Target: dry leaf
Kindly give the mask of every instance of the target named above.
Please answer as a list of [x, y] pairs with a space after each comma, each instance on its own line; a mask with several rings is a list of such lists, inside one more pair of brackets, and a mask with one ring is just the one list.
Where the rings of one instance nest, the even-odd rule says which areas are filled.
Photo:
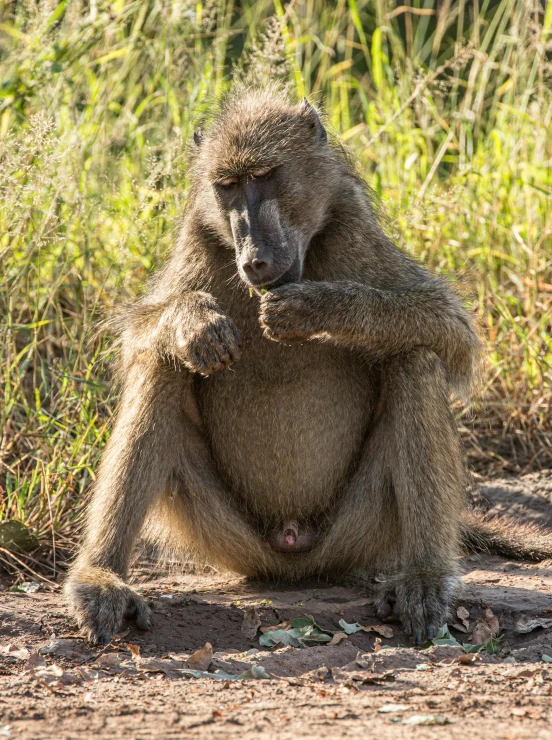
[[477, 645], [486, 645], [492, 638], [493, 634], [489, 625], [485, 622], [477, 622], [476, 626], [475, 626], [471, 636], [471, 640], [472, 644]]
[[66, 671], [55, 663], [47, 667], [40, 668], [34, 671], [34, 676], [40, 681], [48, 686], [53, 686], [57, 685], [61, 686], [65, 686], [82, 683], [82, 678], [80, 675]]
[[261, 621], [255, 607], [252, 606], [245, 608], [244, 615], [241, 627], [241, 631], [250, 639], [254, 639], [256, 637], [258, 630], [261, 626]]
[[410, 709], [410, 705], [392, 704], [386, 704], [377, 709], [377, 713], [393, 713], [406, 711]]
[[34, 653], [30, 655], [30, 656], [25, 666], [30, 669], [44, 667], [47, 665], [46, 661], [44, 657], [38, 653]]
[[486, 608], [483, 614], [483, 618], [486, 623], [489, 627], [493, 636], [497, 634], [500, 630], [500, 626], [498, 618], [494, 614], [491, 608]]
[[48, 644], [40, 648], [38, 652], [42, 655], [53, 655], [66, 658], [75, 658], [86, 659], [86, 655], [82, 652], [83, 646], [82, 640], [77, 638], [52, 638]]
[[0, 656], [7, 656], [12, 658], [16, 660], [26, 661], [29, 659], [30, 653], [26, 648], [18, 648], [17, 646], [10, 644], [4, 646], [0, 645]]
[[458, 618], [463, 626], [463, 628], [459, 625], [455, 624], [453, 626], [461, 631], [468, 632], [469, 628], [469, 612], [464, 606], [459, 606], [456, 612]]
[[291, 620], [287, 620], [277, 625], [263, 627], [262, 625], [260, 628], [261, 633], [265, 634], [269, 632], [282, 630], [287, 631], [291, 626]]
[[135, 644], [127, 643], [125, 643], [125, 647], [129, 650], [132, 655], [133, 659], [137, 659], [136, 660], [140, 658], [140, 646]]
[[121, 673], [126, 671], [136, 673], [130, 663], [125, 664], [121, 661], [126, 657], [123, 654], [116, 652], [114, 653], [106, 653], [99, 655], [97, 659], [93, 662], [92, 666], [97, 669], [111, 671], [117, 673]]
[[394, 631], [390, 626], [386, 625], [378, 625], [374, 626], [368, 626], [361, 628], [366, 632], [375, 632], [380, 635], [386, 638], [390, 638], [394, 636]]
[[402, 724], [409, 725], [441, 725], [452, 724], [453, 721], [446, 717], [439, 715], [413, 715], [408, 718], [403, 720]]
[[148, 659], [140, 658], [138, 665], [139, 671], [146, 673], [162, 673], [171, 678], [176, 678], [181, 677], [180, 669], [185, 667], [183, 663], [181, 662], [153, 657]]
[[100, 673], [87, 668], [83, 666], [80, 666], [75, 669], [76, 674], [80, 676], [83, 680], [85, 682], [93, 681], [97, 680], [101, 677]]
[[[375, 684], [379, 683], [383, 681], [393, 681], [395, 678], [395, 674], [393, 670], [389, 670], [382, 673], [374, 673], [369, 675], [365, 675], [360, 682], [364, 685]], [[357, 680], [354, 676], [352, 680]]]
[[519, 677], [527, 678], [531, 678], [535, 676], [536, 674], [540, 673], [540, 669], [536, 668], [538, 669], [530, 670], [527, 669], [520, 672], [515, 675], [515, 678], [521, 678]]
[[198, 670], [207, 671], [212, 661], [212, 654], [213, 656], [212, 646], [210, 643], [206, 643], [204, 647], [193, 653], [186, 661], [187, 665], [191, 668]]
[[480, 659], [478, 653], [469, 653], [471, 654], [466, 654], [458, 656], [455, 661], [456, 662], [463, 665], [472, 665]]
[[530, 617], [526, 615], [522, 615], [515, 625], [515, 632], [519, 634], [525, 634], [530, 632], [539, 627], [546, 629], [552, 627], [552, 619], [540, 617]]
[[339, 632], [335, 634], [334, 635], [329, 643], [327, 643], [329, 647], [330, 646], [339, 644], [342, 640], [347, 639], [347, 634], [343, 632]]
[[467, 633], [469, 632], [469, 628], [465, 626], [464, 622], [461, 624], [457, 622], [451, 625], [451, 627], [463, 633]]

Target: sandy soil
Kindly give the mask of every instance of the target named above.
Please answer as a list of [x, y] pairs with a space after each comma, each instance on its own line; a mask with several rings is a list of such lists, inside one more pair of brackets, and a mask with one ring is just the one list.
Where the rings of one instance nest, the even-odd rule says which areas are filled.
[[[311, 615], [322, 628], [339, 630], [339, 619], [378, 627], [372, 603], [375, 584], [359, 578], [340, 583], [312, 583], [299, 587], [272, 587], [213, 572], [198, 574], [158, 573], [152, 577], [138, 567], [134, 579], [153, 604], [153, 630], [143, 634], [128, 624], [115, 642], [104, 650], [89, 648], [77, 634], [59, 593], [17, 594], [7, 590], [0, 596], [0, 738], [56, 738], [296, 737], [463, 738], [473, 735], [491, 738], [552, 738], [552, 667], [541, 656], [552, 656], [552, 563], [522, 564], [473, 555], [465, 559], [465, 589], [458, 603], [468, 611], [469, 630], [492, 611], [500, 625], [500, 656], [481, 653], [471, 661], [461, 648], [440, 645], [421, 650], [412, 648], [396, 622], [389, 622], [393, 637], [380, 637], [374, 632], [358, 632], [331, 646], [260, 648], [259, 635], [246, 635], [243, 622], [248, 608], [254, 606], [263, 626], [275, 625], [296, 616]], [[540, 474], [513, 481], [479, 482], [481, 492], [494, 510], [508, 511], [552, 527], [552, 476]], [[270, 679], [216, 680], [179, 673], [189, 656], [208, 642], [213, 646], [209, 669], [236, 675], [255, 665], [264, 667]], [[543, 625], [521, 635], [515, 626], [531, 618], [540, 618]], [[460, 642], [469, 642], [470, 634], [450, 630]]]

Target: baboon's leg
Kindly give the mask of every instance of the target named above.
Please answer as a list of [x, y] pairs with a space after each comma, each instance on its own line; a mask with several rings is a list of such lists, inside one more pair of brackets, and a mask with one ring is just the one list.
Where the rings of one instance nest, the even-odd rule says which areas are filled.
[[[344, 563], [353, 568], [378, 563], [378, 554], [373, 547], [381, 547], [380, 556], [398, 564], [397, 572], [393, 579], [397, 610], [407, 631], [420, 643], [425, 635], [431, 635], [447, 621], [449, 606], [458, 586], [458, 563], [461, 514], [465, 497], [463, 465], [459, 439], [449, 407], [447, 378], [444, 366], [433, 352], [420, 347], [388, 360], [382, 367], [382, 384], [381, 405], [375, 428], [371, 433], [355, 476], [345, 494], [336, 522], [330, 529], [322, 545], [322, 556], [332, 568]], [[385, 612], [386, 604], [380, 599], [379, 612]]]
[[66, 593], [79, 622], [93, 642], [108, 641], [117, 630], [126, 612], [136, 615], [138, 626], [149, 627], [149, 611], [145, 601], [131, 590], [125, 583], [133, 547], [149, 510], [174, 483], [176, 477], [186, 474], [193, 485], [191, 493], [198, 515], [199, 529], [215, 521], [219, 540], [227, 545], [229, 559], [243, 557], [246, 562], [262, 556], [262, 548], [252, 532], [227, 502], [222, 485], [213, 471], [200, 430], [200, 422], [191, 393], [191, 376], [186, 372], [178, 372], [145, 354], [128, 369], [116, 424], [103, 456], [88, 516], [84, 541], [66, 584]]

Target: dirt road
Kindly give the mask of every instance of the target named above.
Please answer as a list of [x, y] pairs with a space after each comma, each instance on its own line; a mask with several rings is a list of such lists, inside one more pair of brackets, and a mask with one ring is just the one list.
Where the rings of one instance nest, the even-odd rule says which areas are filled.
[[[464, 563], [465, 590], [459, 601], [460, 612], [455, 623], [469, 632], [450, 627], [452, 636], [468, 645], [472, 628], [498, 630], [497, 654], [468, 654], [460, 647], [441, 645], [419, 650], [412, 648], [396, 622], [379, 625], [372, 604], [375, 583], [356, 578], [340, 584], [318, 583], [295, 588], [270, 587], [223, 574], [195, 574], [161, 573], [152, 578], [138, 569], [135, 581], [153, 603], [153, 630], [144, 634], [127, 625], [114, 643], [104, 650], [89, 648], [78, 635], [58, 592], [0, 594], [0, 738], [64, 738], [293, 737], [465, 738], [470, 737], [552, 739], [552, 661], [552, 600], [552, 564], [515, 564], [496, 557], [469, 556]], [[480, 486], [494, 508], [518, 513], [545, 524], [552, 524], [552, 477], [538, 476]], [[323, 631], [342, 632], [339, 622], [379, 628], [333, 639], [338, 644], [266, 649], [260, 645], [261, 630], [256, 630], [256, 614], [264, 629], [308, 614]], [[225, 671], [219, 680], [190, 676], [189, 656], [207, 643], [213, 646], [194, 658], [196, 670]], [[254, 666], [271, 678], [231, 679]]]

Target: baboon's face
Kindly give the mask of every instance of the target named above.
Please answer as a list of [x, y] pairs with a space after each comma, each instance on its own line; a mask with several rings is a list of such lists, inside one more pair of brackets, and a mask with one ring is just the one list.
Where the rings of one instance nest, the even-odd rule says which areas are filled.
[[285, 164], [277, 167], [267, 167], [216, 181], [214, 186], [219, 204], [229, 225], [236, 254], [236, 261], [239, 274], [245, 282], [257, 288], [297, 281], [301, 278], [308, 237], [301, 228], [294, 224], [294, 209], [286, 209], [286, 181]]
[[327, 184], [323, 165], [327, 143], [326, 133], [315, 109], [305, 100], [296, 108], [271, 108], [269, 102], [259, 108], [226, 114], [210, 137], [204, 155], [209, 164], [212, 208], [207, 208], [214, 227], [228, 245], [234, 247], [238, 272], [243, 281], [256, 288], [271, 287], [301, 280], [306, 253], [313, 236], [322, 226], [327, 205]]

